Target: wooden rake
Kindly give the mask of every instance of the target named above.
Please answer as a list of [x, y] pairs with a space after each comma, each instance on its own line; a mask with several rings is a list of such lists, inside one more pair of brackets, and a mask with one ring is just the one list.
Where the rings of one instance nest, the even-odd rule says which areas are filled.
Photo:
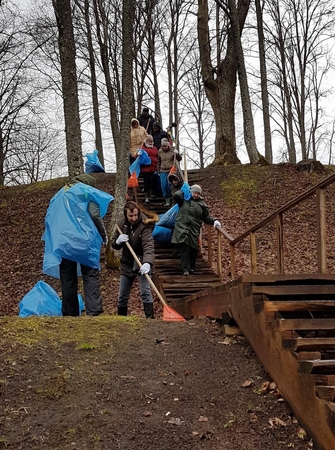
[[[174, 310], [167, 304], [154, 283], [149, 275], [145, 274], [146, 277], [161, 302], [163, 306], [163, 320], [166, 321], [182, 322], [186, 322], [186, 319]], [[141, 267], [142, 265], [139, 259], [130, 244], [127, 241], [126, 244], [138, 266]], [[117, 224], [116, 227], [117, 231], [121, 234], [123, 234], [119, 226]]]

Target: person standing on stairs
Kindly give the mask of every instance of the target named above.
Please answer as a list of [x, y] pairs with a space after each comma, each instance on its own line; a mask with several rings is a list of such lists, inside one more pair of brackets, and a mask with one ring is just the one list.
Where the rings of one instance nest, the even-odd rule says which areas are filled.
[[221, 227], [221, 223], [216, 219], [211, 216], [202, 196], [202, 190], [200, 186], [195, 184], [190, 187], [191, 192], [191, 196], [190, 200], [184, 200], [184, 193], [180, 190], [175, 193], [174, 198], [179, 207], [179, 211], [177, 215], [171, 242], [179, 245], [181, 256], [181, 264], [183, 275], [187, 276], [195, 271], [196, 258], [198, 250], [200, 232], [203, 222], [209, 225], [214, 225], [214, 227]]
[[157, 181], [156, 176], [157, 171], [158, 155], [158, 149], [154, 145], [153, 139], [151, 135], [148, 135], [145, 140], [142, 148], [146, 151], [152, 162], [148, 165], [141, 165], [141, 171], [144, 183], [145, 203], [150, 203], [150, 194], [153, 198], [157, 195], [156, 190], [156, 185]]
[[130, 141], [130, 146], [129, 151], [130, 149], [129, 159], [130, 165], [134, 162], [137, 156], [137, 152], [142, 146], [145, 139], [147, 135], [145, 128], [139, 125], [139, 121], [135, 118], [133, 118], [131, 122]]
[[[117, 311], [119, 316], [127, 316], [128, 312], [128, 302], [132, 286], [138, 275], [139, 282], [140, 294], [146, 318], [154, 318], [153, 300], [149, 281], [145, 275], [153, 273], [155, 256], [154, 247], [154, 241], [152, 237], [152, 227], [159, 218], [156, 214], [149, 218], [141, 212], [139, 205], [130, 201], [125, 204], [123, 217], [119, 219], [118, 225], [123, 234], [120, 234], [116, 229], [111, 242], [112, 247], [116, 250], [122, 250], [121, 263], [120, 285], [118, 294]], [[126, 243], [128, 242], [143, 265], [139, 268], [131, 252]]]
[[179, 153], [177, 149], [172, 149], [169, 142], [165, 137], [161, 141], [161, 146], [158, 153], [158, 172], [160, 175], [160, 179], [163, 196], [165, 199], [165, 205], [170, 207], [171, 201], [171, 190], [169, 182], [168, 177], [173, 166], [176, 165], [176, 161], [181, 161], [182, 157]]

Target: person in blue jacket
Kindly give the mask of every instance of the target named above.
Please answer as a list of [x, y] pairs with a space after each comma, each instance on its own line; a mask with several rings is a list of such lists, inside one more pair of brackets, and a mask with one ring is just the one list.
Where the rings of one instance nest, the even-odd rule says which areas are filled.
[[95, 178], [89, 174], [83, 173], [73, 179], [51, 199], [45, 221], [45, 232], [42, 238], [45, 242], [45, 249], [43, 267], [43, 273], [60, 278], [62, 293], [62, 316], [79, 316], [78, 287], [78, 276], [80, 272], [83, 278], [84, 298], [86, 315], [95, 316], [100, 315], [103, 311], [100, 289], [99, 264], [101, 243], [107, 244], [108, 240], [106, 229], [102, 218], [107, 211], [109, 202], [113, 200], [112, 196], [95, 188]]

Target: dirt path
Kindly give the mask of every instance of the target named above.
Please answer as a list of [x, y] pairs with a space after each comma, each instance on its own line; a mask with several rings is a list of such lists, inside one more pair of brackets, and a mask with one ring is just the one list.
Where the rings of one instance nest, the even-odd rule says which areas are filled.
[[215, 450], [312, 449], [312, 443], [303, 435], [287, 404], [282, 401], [275, 390], [264, 390], [264, 383], [269, 381], [255, 355], [243, 337], [226, 338], [222, 328], [215, 321], [175, 323], [141, 319], [135, 317], [121, 318], [109, 316], [103, 316], [96, 318], [3, 318], [0, 333], [1, 356], [0, 373], [0, 448], [31, 450], [83, 450], [144, 449], [149, 450], [196, 449]]

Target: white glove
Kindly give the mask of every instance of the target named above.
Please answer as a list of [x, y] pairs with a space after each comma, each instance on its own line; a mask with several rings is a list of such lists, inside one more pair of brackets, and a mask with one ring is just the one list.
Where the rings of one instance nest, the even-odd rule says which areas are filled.
[[139, 271], [140, 270], [141, 275], [148, 274], [150, 271], [151, 267], [149, 263], [145, 263], [140, 267]]
[[177, 154], [179, 153], [177, 149], [174, 149], [174, 153]]
[[121, 245], [129, 240], [129, 236], [126, 234], [120, 234], [116, 241], [117, 246], [118, 245]]
[[215, 220], [214, 223], [214, 227], [221, 227], [221, 223], [217, 220]]
[[141, 156], [143, 154], [142, 150], [138, 150], [137, 153], [138, 156]]
[[108, 244], [108, 240], [109, 242], [108, 237], [109, 236], [105, 236], [105, 241], [104, 239], [103, 244], [107, 246]]

